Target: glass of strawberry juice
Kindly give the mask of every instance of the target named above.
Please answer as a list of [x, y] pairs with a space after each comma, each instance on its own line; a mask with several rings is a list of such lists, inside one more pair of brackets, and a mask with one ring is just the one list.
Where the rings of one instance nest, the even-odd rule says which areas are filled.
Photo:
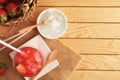
[[21, 53], [16, 53], [13, 60], [14, 67], [18, 73], [22, 75], [22, 76], [29, 77], [33, 76], [40, 72], [40, 71], [42, 67], [43, 62], [43, 58], [40, 51], [36, 50], [35, 48], [29, 47], [26, 47], [19, 49], [23, 52]]

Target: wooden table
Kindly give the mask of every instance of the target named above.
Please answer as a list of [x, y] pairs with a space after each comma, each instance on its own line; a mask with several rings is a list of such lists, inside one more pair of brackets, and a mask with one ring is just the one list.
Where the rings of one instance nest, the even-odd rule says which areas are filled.
[[[71, 80], [120, 80], [120, 34], [120, 0], [38, 0], [37, 5], [37, 11], [34, 11], [37, 13], [47, 8], [49, 8], [54, 7], [59, 9], [62, 10], [67, 17], [68, 21], [68, 28], [65, 34], [58, 40], [61, 42], [77, 53], [83, 57], [81, 62], [78, 67], [77, 67], [75, 72], [74, 72]], [[8, 27], [4, 28], [0, 27], [0, 33], [1, 39], [5, 37], [4, 36], [7, 34], [2, 34], [8, 31], [9, 29]], [[35, 18], [39, 15], [34, 15], [34, 19], [37, 19]]]

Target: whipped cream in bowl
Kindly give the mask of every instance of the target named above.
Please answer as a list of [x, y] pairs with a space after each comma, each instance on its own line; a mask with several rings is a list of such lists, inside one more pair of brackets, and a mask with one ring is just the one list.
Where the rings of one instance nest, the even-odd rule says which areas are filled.
[[67, 21], [66, 17], [63, 12], [55, 8], [50, 8], [45, 10], [41, 13], [40, 14], [37, 19], [37, 24], [38, 24], [43, 21], [44, 21], [44, 25], [40, 26], [37, 27], [38, 30], [40, 34], [44, 37], [48, 39], [56, 39], [62, 36], [65, 32], [67, 28]]

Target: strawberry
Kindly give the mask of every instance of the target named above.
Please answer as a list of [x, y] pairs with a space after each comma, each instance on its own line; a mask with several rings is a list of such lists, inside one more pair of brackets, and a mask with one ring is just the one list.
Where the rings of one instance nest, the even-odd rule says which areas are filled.
[[22, 64], [18, 64], [16, 67], [16, 69], [20, 74], [25, 75], [27, 72], [26, 67]]
[[0, 0], [0, 5], [3, 4], [4, 4], [8, 1], [6, 0]]
[[4, 74], [5, 70], [5, 66], [7, 66], [3, 63], [0, 63], [0, 75]]
[[23, 0], [12, 0], [12, 1], [17, 3], [25, 1]]
[[0, 9], [0, 21], [2, 22], [6, 22], [7, 20], [7, 15], [6, 11], [5, 11], [2, 9]]
[[3, 9], [4, 6], [0, 5], [0, 9]]
[[12, 17], [16, 16], [18, 9], [17, 5], [13, 2], [8, 3], [5, 7], [5, 8], [7, 11], [8, 15]]

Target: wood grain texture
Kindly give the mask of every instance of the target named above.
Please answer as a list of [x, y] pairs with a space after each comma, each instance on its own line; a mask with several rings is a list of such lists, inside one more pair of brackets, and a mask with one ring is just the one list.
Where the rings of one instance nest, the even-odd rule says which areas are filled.
[[40, 6], [120, 6], [119, 2], [120, 4], [120, 0], [37, 0], [39, 1], [37, 5]]
[[[27, 22], [32, 24], [29, 25], [35, 24], [37, 18], [40, 13], [45, 9], [55, 7], [53, 8], [57, 8], [64, 12], [67, 18], [69, 23], [67, 31], [62, 37], [62, 38], [58, 40], [63, 44], [71, 49], [80, 55], [82, 54], [83, 59], [79, 65], [76, 70], [73, 74], [73, 78], [72, 76], [71, 80], [74, 80], [120, 80], [120, 67], [119, 69], [120, 63], [119, 57], [120, 53], [120, 0], [38, 0], [37, 7], [32, 18]], [[14, 34], [20, 29], [28, 26], [23, 24], [18, 27], [20, 28], [15, 27], [11, 30], [12, 32], [7, 36], [10, 36]], [[0, 32], [0, 35], [5, 32], [7, 32], [7, 29], [0, 29], [4, 31], [2, 32]], [[48, 78], [49, 73], [47, 75], [42, 78]], [[56, 45], [52, 43], [51, 43], [52, 46]], [[69, 63], [68, 61], [68, 67], [69, 65], [70, 61]], [[50, 75], [52, 76], [51, 78], [55, 76]], [[63, 55], [62, 55], [60, 56], [65, 56]], [[64, 57], [69, 57], [67, 56], [66, 56]], [[64, 74], [63, 72], [62, 76]], [[87, 39], [82, 39], [85, 38]], [[59, 72], [61, 71], [60, 69]]]
[[26, 27], [28, 27], [32, 25], [35, 25], [36, 24], [34, 20], [32, 23], [32, 21], [28, 19], [28, 20], [25, 21], [15, 25], [16, 26], [10, 26], [11, 28], [7, 33], [5, 36], [7, 38], [14, 35], [18, 33], [19, 31], [20, 30]]
[[10, 29], [10, 27], [5, 26], [1, 26], [0, 24], [0, 37], [5, 37], [5, 36]]
[[76, 69], [81, 70], [116, 70], [114, 71], [120, 70], [120, 55], [83, 55], [82, 58], [81, 63], [80, 63], [78, 68]]
[[[107, 23], [108, 24], [100, 23], [101, 24], [95, 23], [69, 23], [68, 25], [68, 29], [66, 33], [63, 37], [64, 38], [119, 38], [120, 36], [120, 32], [119, 34], [120, 28], [120, 24], [116, 24], [114, 23], [115, 24]], [[36, 9], [35, 14], [33, 20], [31, 20], [35, 25], [35, 22], [39, 13], [45, 9], [47, 8], [45, 7], [43, 8], [37, 8], [37, 11]], [[1, 27], [0, 28], [3, 28], [1, 32], [1, 35], [3, 35], [2, 33], [8, 32], [6, 31], [8, 30], [4, 27], [5, 28]], [[17, 25], [17, 27], [19, 26], [20, 26], [19, 29], [20, 29], [21, 25]], [[14, 30], [16, 29], [16, 26], [15, 28], [14, 26]], [[63, 9], [62, 7], [61, 9]], [[68, 12], [67, 14], [69, 14]], [[73, 19], [72, 17], [71, 19]], [[68, 20], [70, 20], [69, 18]], [[31, 23], [30, 21], [29, 23]], [[33, 25], [32, 23], [31, 25]], [[27, 27], [26, 25], [25, 27]]]
[[120, 80], [120, 71], [75, 71], [73, 76], [71, 80], [79, 80], [77, 79], [82, 80]]
[[[98, 23], [69, 23], [68, 25], [68, 29], [66, 33], [63, 37], [64, 38], [119, 38], [120, 36], [120, 32], [119, 34], [120, 30], [120, 24], [116, 23], [118, 24], [114, 23], [113, 24], [109, 23], [106, 24], [102, 23], [98, 24]], [[30, 19], [32, 20], [27, 22], [27, 23], [32, 25], [36, 23], [35, 22], [40, 12], [49, 7], [41, 7], [43, 8], [39, 7], [41, 8], [37, 8], [34, 14], [35, 14], [33, 18], [34, 19]], [[0, 27], [1, 31], [0, 30], [0, 35], [1, 37], [7, 32], [9, 28], [7, 27]], [[71, 19], [71, 21], [74, 21], [79, 22], [80, 17], [76, 17], [75, 19], [71, 17], [71, 16], [73, 16], [68, 13], [72, 10], [68, 10], [70, 11], [65, 14], [70, 16], [68, 16], [69, 19], [70, 17], [70, 19], [67, 20], [69, 21]], [[18, 29], [21, 29], [19, 28], [24, 26], [25, 27], [29, 26], [26, 24], [23, 25], [22, 22], [19, 26], [18, 24], [17, 27], [14, 27], [14, 30], [16, 30], [18, 26]], [[64, 11], [64, 8], [60, 8], [60, 9]], [[90, 18], [89, 21], [91, 21]], [[118, 18], [120, 19], [119, 16]], [[84, 15], [86, 15], [85, 13]], [[93, 21], [95, 22], [95, 20]], [[34, 22], [32, 23], [30, 22]], [[78, 12], [79, 14], [79, 11]]]
[[[109, 22], [120, 23], [120, 8], [87, 8], [73, 7], [53, 7], [59, 9], [66, 15], [66, 16], [69, 22], [86, 22], [84, 23], [89, 22], [98, 22], [96, 23], [100, 22], [104, 22], [102, 23]], [[35, 14], [33, 18], [33, 21], [36, 21], [37, 16], [41, 13], [40, 12], [44, 10], [45, 9], [51, 8], [49, 7], [37, 7], [34, 14]]]
[[120, 24], [103, 24], [89, 23], [90, 24], [86, 23], [68, 23], [68, 28], [66, 32], [62, 37], [63, 38], [120, 38]]
[[[6, 65], [5, 73], [4, 74], [0, 76], [0, 80], [25, 80], [22, 78], [23, 77], [19, 75], [13, 67], [12, 63], [13, 65], [13, 63], [9, 55], [8, 56], [9, 52], [3, 53], [5, 52], [0, 52], [0, 62], [7, 64]], [[4, 50], [7, 51], [9, 49]]]
[[110, 39], [59, 39], [60, 41], [61, 42], [65, 45], [67, 46], [76, 52], [76, 53], [81, 54], [120, 54], [120, 40]]

